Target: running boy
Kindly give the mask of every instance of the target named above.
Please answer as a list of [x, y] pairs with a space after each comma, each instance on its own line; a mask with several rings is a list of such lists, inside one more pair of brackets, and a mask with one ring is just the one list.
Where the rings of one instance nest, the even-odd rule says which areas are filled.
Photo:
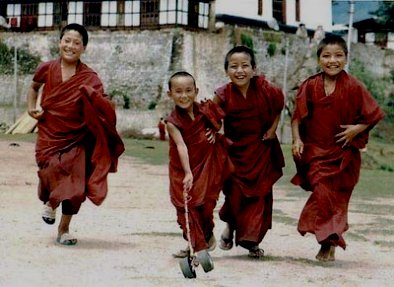
[[276, 136], [276, 131], [282, 109], [284, 105], [284, 97], [282, 91], [266, 80], [264, 76], [256, 76], [256, 63], [253, 51], [245, 46], [237, 46], [230, 50], [225, 57], [224, 68], [231, 82], [217, 89], [215, 93], [214, 102], [218, 103], [225, 113], [224, 124], [224, 135], [233, 142], [228, 152], [235, 168], [231, 178], [224, 188], [225, 202], [219, 213], [221, 219], [227, 223], [227, 227], [222, 234], [219, 247], [225, 250], [232, 249], [235, 234], [235, 243], [250, 251], [249, 256], [255, 258], [263, 257], [264, 251], [259, 246], [265, 235], [272, 224], [272, 212], [273, 200], [272, 189], [273, 185], [282, 175], [282, 168], [285, 164], [279, 141]]
[[298, 230], [302, 236], [308, 232], [314, 234], [321, 247], [315, 258], [320, 261], [335, 261], [335, 247], [339, 246], [345, 250], [346, 244], [342, 234], [348, 229], [347, 213], [349, 201], [354, 187], [358, 181], [361, 162], [360, 149], [364, 148], [368, 140], [368, 133], [385, 115], [370, 94], [359, 81], [344, 71], [347, 60], [347, 44], [340, 36], [327, 36], [318, 45], [317, 56], [322, 72], [312, 76], [303, 82], [299, 89], [296, 99], [296, 105], [292, 120], [292, 130], [293, 140], [292, 151], [297, 168], [297, 174], [292, 178], [292, 183], [312, 192], [301, 213], [298, 225]]
[[[183, 231], [183, 237], [187, 239], [187, 231], [185, 217], [184, 192], [189, 196], [188, 204], [191, 240], [191, 244], [195, 252], [208, 249], [214, 250], [216, 243], [213, 231], [214, 226], [213, 217], [213, 212], [224, 181], [231, 171], [232, 165], [227, 155], [225, 138], [216, 132], [221, 128], [221, 120], [224, 115], [222, 110], [210, 100], [200, 103], [195, 102], [198, 91], [194, 77], [186, 72], [178, 72], [171, 76], [168, 85], [168, 95], [174, 102], [175, 108], [167, 119], [167, 128], [170, 140], [169, 161], [170, 196], [177, 213], [177, 220]], [[188, 257], [188, 248], [173, 255], [177, 257]]]
[[[36, 145], [36, 160], [38, 167], [39, 184], [38, 193], [39, 199], [44, 202], [43, 219], [46, 223], [51, 224], [55, 223], [56, 209], [61, 203], [62, 207], [62, 216], [58, 227], [57, 242], [63, 245], [75, 245], [78, 241], [69, 231], [69, 226], [73, 215], [77, 214], [83, 201], [88, 197], [95, 205], [100, 205], [106, 197], [107, 191], [107, 178], [108, 172], [115, 172], [117, 167], [117, 159], [124, 150], [123, 143], [115, 129], [116, 117], [113, 104], [105, 97], [102, 84], [96, 73], [80, 60], [88, 42], [88, 34], [85, 28], [78, 24], [69, 24], [62, 29], [59, 42], [60, 58], [40, 64], [37, 68], [28, 92], [28, 112], [30, 116], [38, 120], [38, 133]], [[36, 107], [38, 94], [41, 87], [43, 88], [41, 107]]]

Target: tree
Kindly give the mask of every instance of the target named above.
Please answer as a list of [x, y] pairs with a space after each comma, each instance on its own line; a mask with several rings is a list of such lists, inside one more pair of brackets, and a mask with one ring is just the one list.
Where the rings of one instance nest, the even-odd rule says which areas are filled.
[[374, 12], [370, 13], [376, 16], [377, 18], [377, 22], [387, 27], [394, 27], [394, 2], [392, 1], [381, 1], [379, 4], [379, 8]]

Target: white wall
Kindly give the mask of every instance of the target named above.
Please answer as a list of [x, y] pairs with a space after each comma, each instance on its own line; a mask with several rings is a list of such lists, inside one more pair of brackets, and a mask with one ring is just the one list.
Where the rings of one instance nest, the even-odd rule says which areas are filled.
[[[321, 24], [326, 31], [332, 31], [332, 0], [300, 0], [300, 14], [301, 20], [300, 22], [296, 21], [295, 14], [296, 9], [295, 0], [286, 0], [286, 17], [287, 15], [286, 24], [288, 25], [297, 26], [302, 21], [308, 29], [314, 29]], [[272, 18], [272, 0], [263, 0], [263, 15], [261, 16], [257, 15], [258, 9], [258, 0], [216, 0], [216, 14], [225, 14], [242, 17], [259, 20], [268, 20]]]
[[270, 19], [272, 16], [272, 0], [263, 0], [263, 16], [258, 15], [258, 0], [215, 0], [216, 9], [216, 14], [225, 14], [229, 15], [242, 17], [251, 19], [264, 20]]
[[[300, 14], [301, 20], [305, 24], [307, 28], [312, 29], [316, 29], [317, 25], [322, 25], [325, 31], [332, 31], [332, 0], [300, 0], [301, 2]], [[288, 0], [288, 2], [292, 2], [296, 0]], [[290, 25], [294, 23], [287, 23]]]

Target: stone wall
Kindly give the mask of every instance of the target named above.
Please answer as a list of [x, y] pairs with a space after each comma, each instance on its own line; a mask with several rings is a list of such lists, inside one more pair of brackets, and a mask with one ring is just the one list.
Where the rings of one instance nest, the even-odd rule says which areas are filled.
[[[314, 53], [305, 42], [291, 34], [243, 27], [226, 26], [218, 32], [196, 32], [179, 29], [166, 29], [155, 31], [91, 31], [89, 43], [82, 60], [98, 72], [108, 93], [117, 92], [130, 98], [131, 110], [125, 110], [122, 114], [138, 115], [157, 104], [155, 111], [147, 113], [156, 116], [149, 125], [168, 113], [172, 106], [166, 95], [168, 78], [174, 71], [187, 70], [194, 75], [200, 90], [199, 99], [212, 97], [215, 88], [228, 81], [223, 68], [225, 53], [236, 44], [240, 44], [245, 36], [252, 40], [256, 56], [258, 73], [264, 73], [267, 78], [279, 86], [283, 88], [285, 63], [287, 58], [287, 68], [286, 89], [290, 97], [294, 93], [299, 83], [308, 76], [318, 70]], [[58, 32], [38, 32], [36, 33], [1, 33], [0, 38], [10, 46], [25, 46], [33, 53], [40, 55], [43, 61], [57, 57]], [[351, 56], [364, 61], [372, 72], [378, 75], [388, 75], [393, 66], [394, 56], [390, 51], [359, 44], [354, 46]], [[0, 103], [2, 107], [12, 107], [15, 86], [13, 76], [0, 75]], [[17, 101], [19, 114], [23, 112], [26, 106], [26, 94], [32, 75], [19, 77]], [[0, 111], [1, 121], [11, 125], [13, 120], [9, 115], [14, 113], [4, 113]], [[122, 98], [117, 98], [120, 109], [122, 106]], [[286, 59], [286, 46], [289, 54]]]

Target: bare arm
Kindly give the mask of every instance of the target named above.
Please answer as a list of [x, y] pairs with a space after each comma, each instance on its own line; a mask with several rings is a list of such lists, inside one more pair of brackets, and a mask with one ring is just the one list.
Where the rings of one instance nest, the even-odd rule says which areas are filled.
[[182, 166], [185, 173], [185, 176], [183, 180], [183, 185], [184, 191], [188, 191], [191, 189], [193, 182], [193, 177], [190, 166], [187, 146], [186, 145], [180, 132], [177, 127], [176, 127], [171, 123], [167, 123], [167, 130], [169, 135], [174, 141], [177, 147], [177, 149], [181, 163]]
[[296, 119], [294, 119], [291, 124], [292, 132], [292, 152], [293, 156], [297, 158], [301, 158], [302, 152], [303, 154], [304, 145], [300, 137], [299, 130], [299, 121]]
[[39, 95], [39, 90], [42, 85], [42, 83], [35, 82], [33, 81], [30, 86], [28, 90], [27, 99], [28, 110], [27, 110], [29, 115], [37, 120], [41, 118], [44, 112], [36, 107], [37, 103], [38, 93]]

